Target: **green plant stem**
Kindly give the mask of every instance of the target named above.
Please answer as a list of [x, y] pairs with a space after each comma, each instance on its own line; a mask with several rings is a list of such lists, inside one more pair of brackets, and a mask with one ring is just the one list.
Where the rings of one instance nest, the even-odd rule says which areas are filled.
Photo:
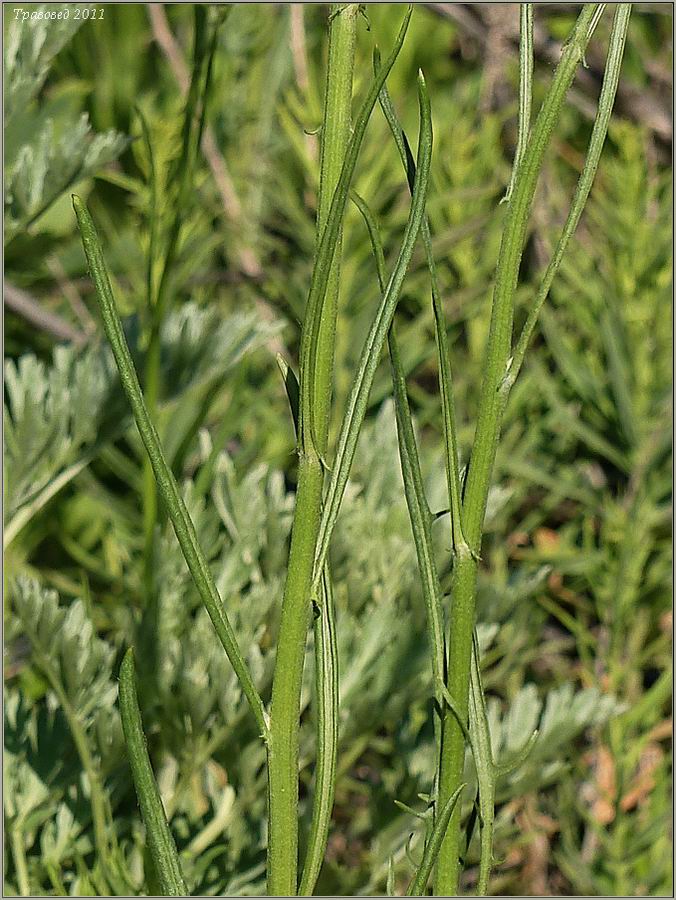
[[[269, 802], [268, 890], [271, 895], [295, 895], [297, 890], [298, 838], [298, 744], [301, 685], [311, 599], [319, 600], [318, 583], [313, 584], [313, 574], [316, 570], [315, 552], [319, 533], [324, 466], [317, 437], [322, 427], [317, 417], [315, 375], [325, 352], [334, 353], [332, 348], [322, 348], [318, 340], [323, 317], [324, 299], [352, 177], [365, 131], [380, 90], [401, 49], [412, 11], [409, 5], [390, 56], [371, 87], [356, 118], [327, 218], [317, 249], [301, 338], [298, 446], [299, 450], [298, 484], [287, 575], [283, 599], [272, 693], [270, 735], [268, 752]], [[345, 7], [332, 16], [331, 27], [336, 27]], [[334, 55], [334, 66], [343, 65]], [[323, 570], [324, 559], [319, 567], [319, 578]]]
[[[463, 525], [470, 552], [456, 553], [453, 585], [448, 660], [448, 689], [463, 719], [467, 723], [469, 684], [478, 561], [489, 488], [499, 437], [501, 413], [500, 385], [507, 371], [511, 352], [513, 304], [530, 209], [546, 151], [566, 95], [589, 40], [598, 4], [585, 4], [565, 45], [549, 91], [543, 103], [514, 180], [513, 191], [509, 202], [497, 266], [489, 335], [485, 355], [485, 372], [480, 395], [477, 423], [463, 502]], [[464, 764], [465, 742], [463, 731], [453, 715], [445, 717], [442, 744], [442, 760], [439, 784], [439, 803], [443, 807], [460, 783]], [[458, 893], [460, 871], [460, 804], [453, 813], [438, 861], [435, 882], [435, 895], [454, 896]]]
[[31, 896], [30, 882], [28, 872], [23, 829], [17, 824], [10, 825], [8, 823], [7, 827], [17, 880], [17, 885], [20, 896], [25, 897]]
[[269, 808], [268, 866], [268, 894], [272, 896], [295, 896], [297, 891], [298, 837], [298, 744], [301, 688], [306, 639], [310, 614], [310, 589], [321, 504], [323, 477], [322, 463], [316, 454], [307, 454], [300, 458], [296, 504], [278, 640], [270, 716], [270, 744], [268, 752]]
[[632, 4], [617, 4], [610, 39], [607, 59], [597, 112], [582, 172], [579, 179], [569, 213], [553, 254], [541, 282], [516, 345], [508, 371], [500, 387], [504, 411], [509, 393], [519, 374], [529, 342], [568, 245], [577, 227], [596, 175], [616, 95]]
[[156, 875], [164, 896], [188, 896], [187, 888], [184, 880], [176, 847], [168, 825], [161, 798], [149, 758], [137, 696], [133, 652], [130, 648], [125, 655], [120, 670], [119, 697], [121, 718], [133, 780], [146, 831], [146, 836]]
[[[311, 374], [306, 370], [303, 377], [312, 379], [310, 421], [312, 437], [300, 450], [296, 505], [278, 641], [271, 705], [271, 742], [269, 750], [269, 811], [268, 894], [295, 895], [297, 891], [298, 837], [298, 745], [301, 683], [310, 610], [309, 593], [319, 521], [324, 476], [321, 459], [326, 456], [332, 388], [341, 245], [341, 213], [337, 226], [332, 259], [326, 275], [322, 308], [316, 337], [315, 360]], [[350, 137], [352, 90], [358, 4], [333, 7], [330, 14], [329, 51], [322, 134], [317, 235], [316, 265], [319, 258], [333, 199], [341, 174]], [[318, 851], [323, 856], [324, 829], [312, 828], [311, 857], [304, 888], [318, 875]], [[315, 809], [313, 827], [323, 811]]]
[[[321, 240], [341, 171], [352, 128], [351, 106], [357, 22], [359, 11], [359, 4], [333, 5], [330, 15], [328, 59], [323, 120], [321, 129], [320, 174], [317, 220], [317, 248]], [[321, 351], [317, 355], [317, 363], [314, 375], [314, 405], [317, 448], [322, 456], [326, 456], [331, 402], [339, 287], [342, 238], [341, 225], [327, 282], [317, 340]]]
[[399, 254], [377, 312], [363, 346], [354, 380], [349, 395], [337, 443], [333, 467], [322, 514], [315, 565], [314, 584], [318, 582], [327, 554], [332, 533], [336, 523], [355, 453], [360, 429], [366, 413], [369, 394], [391, 323], [393, 319], [408, 267], [424, 216], [430, 170], [432, 146], [432, 129], [430, 103], [423, 72], [418, 71], [418, 95], [420, 114], [420, 126], [415, 183], [407, 222]]
[[[299, 891], [301, 896], [311, 896], [320, 872], [326, 848], [334, 797], [338, 733], [338, 682], [337, 655], [330, 576], [327, 565], [323, 576], [321, 612], [314, 622], [315, 644], [317, 744], [312, 820]], [[320, 157], [320, 176], [317, 221], [317, 249], [321, 240], [341, 172], [352, 127], [351, 112], [358, 4], [332, 6], [330, 17], [328, 60]], [[314, 375], [314, 408], [316, 415], [316, 437], [318, 453], [325, 458], [327, 453], [335, 351], [342, 240], [341, 226], [328, 278], [317, 339], [320, 350]]]
[[[321, 869], [326, 848], [335, 792], [338, 739], [339, 678], [337, 645], [334, 616], [334, 602], [328, 563], [324, 569], [321, 585], [320, 603], [315, 605], [314, 616], [315, 694], [313, 700], [316, 705], [316, 757], [312, 816], [306, 856], [304, 862], [299, 891], [300, 896], [311, 896]], [[299, 385], [294, 372], [280, 354], [277, 360], [285, 384], [296, 435], [298, 435], [298, 419]]]
[[315, 687], [317, 727], [317, 751], [312, 819], [307, 851], [304, 863], [299, 892], [299, 896], [311, 896], [318, 878], [326, 849], [335, 793], [338, 740], [339, 687], [337, 642], [335, 626], [334, 605], [330, 574], [327, 564], [323, 577], [320, 609], [314, 623], [315, 655]]
[[261, 698], [257, 691], [216, 587], [213, 576], [198, 541], [194, 525], [186, 508], [176, 480], [167, 463], [156, 431], [146, 407], [114, 300], [99, 239], [89, 212], [79, 197], [73, 195], [73, 203], [91, 275], [94, 281], [104, 326], [120, 375], [122, 386], [130, 405], [142, 440], [151, 461], [155, 478], [183, 554], [199, 594], [221, 643], [238, 677], [262, 736], [267, 740], [268, 728], [266, 716]]

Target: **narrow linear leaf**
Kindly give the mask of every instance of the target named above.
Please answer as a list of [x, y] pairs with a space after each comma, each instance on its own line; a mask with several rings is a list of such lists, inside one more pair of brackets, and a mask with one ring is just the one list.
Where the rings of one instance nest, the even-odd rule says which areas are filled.
[[532, 100], [533, 62], [533, 3], [522, 3], [520, 7], [519, 79], [519, 102], [517, 144], [511, 176], [507, 191], [502, 202], [509, 202], [512, 194], [517, 171], [525, 153], [530, 131]]
[[[432, 239], [427, 215], [424, 215], [421, 231], [430, 278], [437, 348], [445, 446], [446, 479], [451, 513], [451, 537], [454, 550], [461, 551], [466, 547], [462, 524], [461, 483], [452, 372], [447, 333], [447, 327], [432, 245]], [[384, 84], [379, 96], [379, 102], [392, 134], [407, 176], [409, 191], [413, 191], [416, 172], [416, 167], [407, 137], [400, 123], [386, 85]], [[380, 58], [376, 47], [373, 59], [374, 71], [379, 72]]]
[[105, 330], [119, 370], [122, 385], [129, 402], [141, 437], [152, 466], [156, 481], [193, 580], [225, 651], [239, 679], [262, 735], [267, 738], [268, 729], [263, 705], [239, 646], [207, 562], [199, 543], [194, 525], [186, 508], [174, 476], [167, 463], [155, 428], [149, 417], [115, 303], [98, 235], [88, 210], [80, 198], [74, 195], [73, 203], [91, 275], [94, 281]]
[[278, 366], [281, 372], [292, 416], [294, 428], [297, 437], [298, 437], [299, 421], [299, 413], [300, 391], [299, 383], [294, 371], [279, 352], [276, 357]]
[[495, 810], [495, 796], [497, 773], [493, 758], [490, 733], [480, 671], [480, 652], [476, 632], [474, 630], [471, 661], [469, 705], [469, 722], [471, 745], [476, 768], [479, 792], [480, 844], [479, 878], [477, 892], [480, 897], [487, 894], [491, 866]]
[[535, 729], [520, 750], [515, 753], [513, 757], [506, 762], [496, 766], [497, 777], [501, 777], [510, 774], [521, 766], [526, 760], [534, 746], [539, 735], [539, 731]]
[[177, 850], [167, 821], [148, 753], [137, 696], [133, 651], [131, 647], [124, 656], [120, 671], [119, 698], [122, 723], [129, 760], [139, 805], [146, 828], [148, 845], [158, 880], [164, 896], [189, 896], [182, 872]]
[[[440, 585], [435, 561], [431, 532], [431, 516], [425, 493], [412, 418], [407, 395], [405, 374], [399, 351], [393, 322], [388, 333], [388, 344], [391, 363], [398, 441], [406, 501], [410, 518], [427, 615], [428, 635], [432, 657], [432, 671], [438, 710], [442, 709], [442, 699], [440, 691], [444, 686], [445, 674], [445, 647]], [[384, 293], [386, 277], [383, 248], [375, 219], [364, 199], [354, 192], [352, 197], [365, 221], [374, 253], [380, 290]], [[434, 725], [435, 737], [439, 755], [441, 751], [440, 721], [435, 715]]]

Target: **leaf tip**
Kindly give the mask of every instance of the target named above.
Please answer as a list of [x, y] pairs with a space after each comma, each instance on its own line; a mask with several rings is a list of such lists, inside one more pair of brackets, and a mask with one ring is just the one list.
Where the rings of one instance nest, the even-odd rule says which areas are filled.
[[135, 676], [135, 660], [133, 647], [130, 646], [126, 651], [120, 667], [120, 678], [129, 678], [133, 679]]

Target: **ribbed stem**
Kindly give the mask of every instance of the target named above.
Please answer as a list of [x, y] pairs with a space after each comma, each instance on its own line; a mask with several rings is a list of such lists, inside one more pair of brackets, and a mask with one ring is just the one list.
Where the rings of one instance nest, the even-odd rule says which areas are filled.
[[[565, 45], [549, 91], [544, 101], [521, 161], [516, 171], [502, 238], [496, 273], [490, 328], [485, 355], [485, 372], [480, 396], [477, 424], [463, 503], [464, 535], [470, 549], [462, 554], [456, 553], [449, 640], [448, 689], [463, 720], [467, 723], [470, 667], [476, 591], [477, 571], [487, 499], [499, 437], [501, 417], [500, 385], [507, 371], [512, 345], [513, 304], [531, 205], [546, 152], [566, 95], [591, 35], [598, 3], [585, 4]], [[438, 804], [442, 809], [461, 782], [465, 751], [465, 735], [455, 716], [447, 715], [444, 722]], [[457, 804], [439, 856], [435, 881], [435, 895], [454, 896], [458, 893], [460, 873], [461, 804]]]
[[[334, 192], [337, 185], [351, 132], [351, 107], [358, 4], [346, 6], [334, 6], [331, 11], [326, 89], [320, 156], [320, 179], [317, 221], [317, 248], [328, 217]], [[317, 448], [322, 455], [326, 454], [333, 375], [341, 254], [342, 228], [329, 274], [319, 330], [319, 344], [323, 352], [318, 355], [315, 373], [315, 415]]]
[[[320, 457], [326, 454], [332, 388], [336, 317], [339, 284], [340, 240], [339, 235], [328, 277], [317, 338], [313, 382], [311, 440], [304, 441], [300, 451], [296, 505], [278, 641], [272, 694], [268, 761], [269, 795], [268, 895], [295, 896], [297, 892], [298, 841], [298, 744], [302, 677], [310, 609], [310, 593], [320, 517], [323, 482], [323, 466]], [[340, 176], [351, 129], [351, 103], [358, 4], [333, 7], [330, 14], [329, 51], [321, 153], [320, 191], [317, 224], [317, 250]]]

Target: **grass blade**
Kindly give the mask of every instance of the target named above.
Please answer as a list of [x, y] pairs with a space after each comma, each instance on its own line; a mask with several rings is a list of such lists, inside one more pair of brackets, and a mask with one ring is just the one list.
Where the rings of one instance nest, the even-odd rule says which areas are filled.
[[127, 751], [139, 805], [146, 828], [147, 841], [157, 877], [164, 896], [189, 896], [183, 876], [177, 850], [169, 828], [149, 757], [138, 703], [133, 652], [131, 648], [125, 654], [120, 671], [119, 698], [121, 716]]
[[195, 528], [181, 496], [177, 482], [167, 463], [155, 428], [149, 416], [116, 308], [99, 238], [89, 212], [80, 198], [73, 194], [73, 203], [90, 272], [93, 279], [105, 329], [120, 375], [122, 385], [129, 402], [141, 437], [152, 466], [157, 483], [185, 559], [199, 594], [228, 657], [239, 679], [262, 735], [267, 738], [268, 729], [263, 704], [242, 654], [207, 562], [199, 545]]
[[432, 136], [430, 105], [424, 78], [421, 71], [418, 77], [418, 88], [420, 111], [420, 131], [418, 149], [418, 165], [414, 190], [404, 237], [398, 258], [363, 348], [357, 371], [348, 400], [337, 446], [333, 469], [322, 516], [315, 560], [315, 584], [320, 576], [327, 557], [329, 543], [336, 521], [356, 448], [359, 432], [365, 415], [369, 392], [378, 366], [380, 354], [390, 327], [424, 214], [431, 158]]

